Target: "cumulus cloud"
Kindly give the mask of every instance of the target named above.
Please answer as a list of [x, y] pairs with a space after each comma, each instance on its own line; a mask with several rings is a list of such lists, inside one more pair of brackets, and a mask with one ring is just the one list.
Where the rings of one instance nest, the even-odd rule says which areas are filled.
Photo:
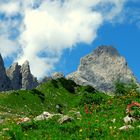
[[7, 4], [0, 1], [0, 52], [4, 58], [9, 57], [9, 58], [13, 58], [14, 59], [13, 57], [17, 56], [17, 53], [20, 49], [19, 45], [18, 40], [16, 40], [17, 38], [17, 34], [18, 36], [19, 31], [18, 31], [20, 27], [20, 21], [16, 18], [19, 10], [19, 6], [16, 2], [12, 3], [12, 2], [7, 3]]
[[9, 39], [7, 38], [9, 37], [4, 36], [0, 36], [0, 52], [2, 52], [2, 56], [5, 58], [9, 56], [10, 57], [14, 57], [14, 55], [18, 50], [18, 48], [14, 46], [17, 46], [16, 42]]
[[15, 1], [10, 2], [12, 1], [8, 2], [1, 2], [0, 5], [0, 10], [1, 12], [6, 14], [7, 15], [13, 15], [17, 13], [18, 11], [19, 13], [20, 7], [19, 2]]
[[[12, 14], [19, 13], [22, 17], [22, 21], [18, 26], [14, 28], [14, 31], [17, 27], [20, 33], [16, 40], [17, 43], [13, 44], [13, 39], [10, 43], [7, 36], [3, 44], [9, 48], [9, 53], [2, 49], [1, 48], [1, 52], [5, 52], [5, 56], [13, 53], [20, 49], [20, 55], [15, 59], [21, 63], [23, 63], [26, 59], [30, 62], [32, 73], [38, 77], [41, 77], [48, 73], [52, 71], [55, 65], [60, 59], [63, 50], [68, 48], [71, 49], [79, 43], [85, 43], [90, 44], [96, 39], [97, 35], [97, 31], [104, 22], [109, 22], [113, 20], [122, 10], [125, 2], [125, 0], [81, 0], [37, 0], [39, 1], [33, 0], [28, 0], [20, 1], [14, 0], [15, 4], [9, 2], [8, 4], [4, 3], [2, 10], [0, 12], [5, 12], [9, 16], [14, 15]], [[21, 19], [17, 18], [16, 17], [18, 24]], [[15, 47], [8, 47], [10, 46], [15, 46], [16, 50], [12, 49]], [[11, 7], [8, 9], [8, 5]]]

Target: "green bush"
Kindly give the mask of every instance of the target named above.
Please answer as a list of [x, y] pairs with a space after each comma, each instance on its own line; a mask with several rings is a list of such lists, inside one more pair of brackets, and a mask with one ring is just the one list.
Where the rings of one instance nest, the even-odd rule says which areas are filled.
[[59, 88], [57, 80], [52, 79], [51, 82], [51, 83], [55, 88]]
[[99, 92], [93, 94], [91, 93], [84, 93], [80, 101], [80, 105], [88, 104], [92, 104], [93, 103], [98, 105], [102, 103], [102, 102], [106, 100], [106, 95], [103, 93], [97, 93]]
[[132, 116], [137, 117], [135, 118], [140, 118], [140, 108], [136, 106], [132, 107]]
[[115, 83], [115, 93], [118, 95], [127, 95], [132, 93], [130, 92], [136, 92], [137, 94], [137, 89], [138, 87], [136, 83], [132, 80], [130, 83], [125, 83], [118, 81]]
[[120, 95], [125, 95], [127, 91], [124, 83], [117, 81], [115, 84], [115, 94]]
[[75, 93], [75, 87], [77, 87], [77, 85], [74, 81], [65, 79], [66, 78], [62, 78], [58, 79], [58, 80], [65, 89], [71, 93]]
[[31, 92], [33, 95], [37, 95], [40, 99], [42, 103], [45, 101], [45, 95], [40, 91], [36, 89], [32, 89], [34, 90], [31, 90]]
[[83, 89], [87, 92], [92, 93], [96, 93], [98, 91], [96, 89], [91, 86], [85, 86], [85, 89]]

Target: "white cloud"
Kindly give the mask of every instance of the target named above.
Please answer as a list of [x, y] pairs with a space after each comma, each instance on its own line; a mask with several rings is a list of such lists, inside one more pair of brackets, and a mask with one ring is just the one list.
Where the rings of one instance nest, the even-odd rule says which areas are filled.
[[18, 51], [18, 47], [15, 46], [18, 46], [15, 41], [13, 41], [9, 39], [7, 38], [9, 37], [4, 36], [0, 36], [0, 52], [2, 52], [2, 56], [5, 58], [6, 57], [11, 57]]
[[[83, 42], [89, 44], [93, 42], [97, 36], [97, 31], [104, 22], [109, 22], [113, 20], [115, 16], [119, 14], [122, 10], [125, 1], [123, 0], [81, 0], [62, 0], [46, 0], [37, 0], [39, 1], [31, 0], [24, 0], [19, 4], [17, 0], [13, 1], [18, 3], [13, 5], [12, 6], [12, 2], [5, 6], [2, 11], [5, 11], [5, 13], [16, 13], [19, 7], [20, 9], [20, 13], [23, 17], [22, 25], [17, 27], [20, 31], [20, 36], [18, 40], [21, 46], [21, 50], [20, 56], [16, 59], [21, 63], [27, 59], [28, 59], [31, 65], [31, 69], [34, 75], [41, 77], [47, 73], [53, 70], [54, 66], [59, 60], [64, 49], [71, 49], [79, 43]], [[10, 9], [7, 9], [8, 5], [10, 5]], [[14, 50], [9, 51], [13, 53]], [[20, 5], [21, 7], [16, 6]]]
[[138, 0], [125, 0], [128, 2], [125, 4], [125, 8], [123, 8], [123, 10], [118, 14], [116, 19], [115, 22], [116, 24], [116, 22], [121, 23], [133, 24], [138, 26], [139, 28], [140, 18], [140, 7], [139, 9], [140, 5], [140, 1]]
[[20, 26], [20, 21], [17, 19], [13, 17], [17, 15], [19, 9], [19, 5], [17, 6], [18, 5], [13, 5], [13, 4], [17, 4], [15, 2], [12, 4], [12, 2], [8, 3], [8, 1], [6, 6], [6, 3], [0, 3], [0, 52], [4, 58], [9, 57], [9, 58], [13, 57], [19, 53], [16, 52], [18, 52], [20, 48], [19, 46], [20, 46], [18, 42], [18, 40], [16, 40], [18, 32], [18, 30]]
[[20, 7], [19, 2], [17, 1], [14, 1], [10, 2], [0, 3], [0, 10], [1, 12], [6, 14], [7, 15], [13, 15], [17, 13], [18, 11], [19, 13]]

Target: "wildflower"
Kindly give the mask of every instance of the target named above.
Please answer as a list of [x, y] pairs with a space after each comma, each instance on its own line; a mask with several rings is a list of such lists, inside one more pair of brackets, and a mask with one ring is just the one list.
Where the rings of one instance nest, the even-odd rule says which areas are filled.
[[129, 113], [133, 110], [130, 109], [134, 106], [140, 107], [140, 103], [136, 102], [132, 102], [131, 104], [127, 105], [127, 109], [126, 109], [128, 114]]
[[90, 122], [87, 123], [90, 125]]
[[85, 106], [85, 113], [88, 114], [88, 107], [86, 103]]
[[82, 132], [84, 130], [80, 129], [79, 132]]

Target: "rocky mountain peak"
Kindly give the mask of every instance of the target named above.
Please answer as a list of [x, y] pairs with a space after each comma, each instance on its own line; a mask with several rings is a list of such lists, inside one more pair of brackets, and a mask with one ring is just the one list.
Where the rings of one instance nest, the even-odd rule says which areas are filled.
[[38, 84], [37, 79], [31, 74], [29, 62], [27, 61], [24, 62], [22, 66], [21, 67], [18, 63], [14, 63], [6, 70], [5, 71], [4, 63], [2, 58], [0, 54], [0, 91], [11, 90], [18, 90], [22, 88], [23, 89], [30, 89], [35, 88]]
[[6, 74], [6, 71], [4, 66], [4, 62], [0, 53], [0, 91], [4, 91], [8, 89], [10, 89], [10, 81]]
[[29, 61], [27, 60], [21, 65], [24, 66], [28, 66], [29, 68]]
[[[7, 70], [7, 72], [15, 72], [15, 71], [19, 70], [21, 66], [17, 64], [19, 63], [16, 62], [12, 64]], [[9, 73], [7, 73], [7, 74], [8, 74]]]
[[60, 72], [56, 72], [54, 73], [53, 73], [51, 77], [53, 78], [51, 79], [55, 79], [64, 78], [64, 74]]
[[91, 53], [81, 59], [80, 64], [77, 71], [67, 76], [69, 78], [74, 80], [77, 84], [84, 85], [90, 85], [94, 87], [99, 90], [107, 92], [113, 92], [115, 87], [114, 83], [119, 80], [121, 82], [127, 83], [132, 81], [132, 80], [136, 82], [137, 84], [137, 81], [132, 72], [127, 65], [127, 63], [124, 57], [120, 56], [120, 55], [115, 47], [114, 49], [112, 46], [100, 46]]
[[22, 65], [21, 67], [21, 71], [19, 72], [21, 72], [22, 80], [22, 89], [31, 89], [37, 86], [38, 84], [37, 79], [32, 75], [30, 70], [29, 61], [25, 61]]
[[2, 57], [0, 53], [0, 74], [3, 75], [1, 74], [5, 73], [5, 71], [4, 62]]
[[116, 56], [120, 56], [120, 55], [117, 50], [117, 49], [111, 46], [107, 46], [103, 45], [101, 46], [100, 46], [96, 49], [95, 50], [94, 52], [93, 50], [93, 55], [102, 56], [100, 55], [105, 55]]
[[21, 88], [21, 75], [20, 70], [21, 66], [19, 65], [17, 64], [19, 63], [13, 63], [6, 71], [7, 75], [11, 81], [11, 85], [12, 89], [15, 89], [16, 90]]
[[22, 65], [21, 68], [22, 73], [23, 72], [28, 71], [26, 72], [30, 73], [30, 69], [29, 62], [27, 59]]

